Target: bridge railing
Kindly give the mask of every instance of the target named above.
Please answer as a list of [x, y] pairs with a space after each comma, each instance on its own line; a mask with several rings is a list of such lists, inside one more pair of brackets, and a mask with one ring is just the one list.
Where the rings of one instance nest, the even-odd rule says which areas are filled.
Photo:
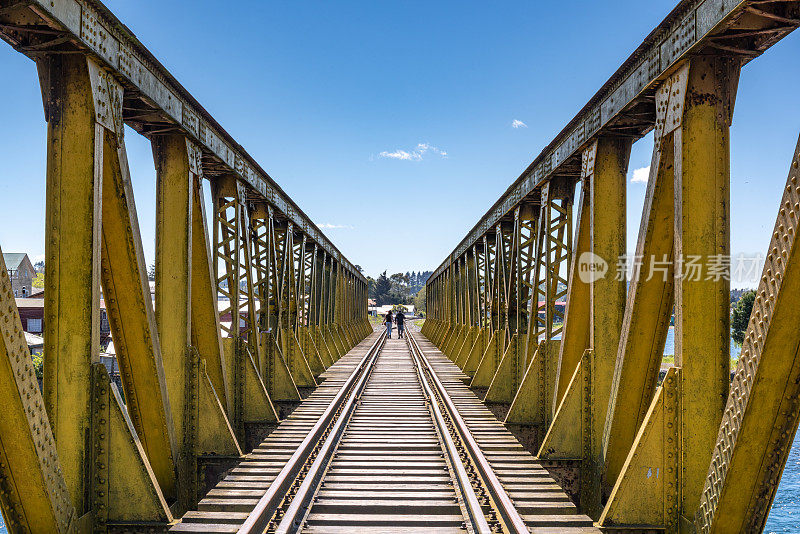
[[[573, 488], [582, 508], [606, 528], [648, 526], [669, 531], [760, 531], [763, 527], [798, 424], [800, 315], [790, 302], [800, 283], [794, 242], [800, 214], [799, 153], [795, 152], [738, 366], [730, 381], [730, 178], [729, 131], [741, 67], [800, 25], [800, 2], [683, 0], [479, 221], [427, 282], [427, 319], [422, 331], [472, 378], [472, 387], [486, 389], [486, 402], [507, 408], [506, 423], [528, 438], [541, 461]], [[617, 274], [620, 260], [626, 258], [626, 175], [632, 142], [653, 130], [654, 148], [635, 256], [638, 263], [629, 279]], [[659, 385], [658, 375], [674, 308], [675, 362]]]
[[[5, 267], [0, 274], [1, 314], [0, 397], [6, 409], [0, 421], [0, 507], [11, 532], [162, 529], [195, 505], [205, 486], [277, 422], [281, 404], [299, 402], [301, 389], [315, 386], [322, 372], [368, 334], [366, 280], [282, 190], [105, 6], [93, 0], [0, 2], [0, 36], [15, 49], [36, 61], [47, 123], [47, 176], [44, 311], [44, 385], [40, 395]], [[157, 173], [155, 307], [151, 298], [125, 147], [124, 124], [151, 140]], [[105, 304], [119, 363], [123, 394], [112, 385], [98, 355], [101, 294]], [[211, 182], [211, 220], [207, 220], [203, 181]]]

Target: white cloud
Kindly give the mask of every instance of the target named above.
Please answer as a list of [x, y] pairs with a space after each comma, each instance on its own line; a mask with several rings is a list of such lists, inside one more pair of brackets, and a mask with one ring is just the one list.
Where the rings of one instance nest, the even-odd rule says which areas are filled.
[[324, 229], [354, 229], [354, 227], [350, 225], [340, 225], [328, 223], [323, 223], [318, 225], [319, 228]]
[[639, 168], [634, 170], [631, 180], [631, 183], [647, 183], [649, 179], [650, 170], [650, 166]]
[[426, 153], [429, 152], [438, 155], [443, 158], [447, 158], [447, 152], [439, 148], [428, 143], [418, 143], [416, 147], [410, 151], [398, 149], [392, 152], [386, 151], [379, 152], [379, 157], [393, 159], [411, 161], [421, 161]]
[[519, 128], [527, 128], [527, 126], [523, 121], [515, 119], [516, 120], [513, 120], [511, 124], [512, 128], [518, 129]]
[[379, 153], [379, 156], [383, 158], [397, 159], [400, 160], [412, 160], [417, 161], [422, 159], [420, 154], [416, 153], [410, 153], [406, 151], [402, 150], [397, 150], [393, 152], [383, 151]]

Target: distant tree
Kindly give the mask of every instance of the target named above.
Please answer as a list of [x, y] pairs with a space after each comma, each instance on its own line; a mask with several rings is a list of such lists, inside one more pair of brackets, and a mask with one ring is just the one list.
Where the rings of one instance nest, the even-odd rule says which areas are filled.
[[155, 265], [153, 262], [148, 268], [148, 278], [151, 282], [155, 280]]
[[397, 287], [406, 286], [408, 283], [408, 277], [402, 273], [395, 273], [389, 277], [390, 281]]
[[391, 294], [391, 302], [397, 304], [410, 304], [411, 298], [409, 291], [409, 279], [408, 275], [401, 273], [395, 273], [389, 277], [392, 284]]
[[358, 270], [358, 272], [363, 274], [363, 268], [359, 265], [355, 265], [356, 270]]
[[39, 261], [34, 264], [34, 268], [36, 272], [39, 272], [44, 273], [45, 263], [44, 261]]
[[392, 284], [384, 271], [377, 279], [375, 285], [375, 291], [374, 291], [376, 303], [379, 306], [389, 303]]
[[[432, 273], [431, 271], [425, 271], [399, 272], [387, 276], [387, 271], [385, 271], [376, 279], [367, 276], [369, 298], [375, 299], [377, 305], [394, 304], [414, 304], [415, 300], [415, 296], [425, 285], [425, 283]], [[389, 286], [387, 290], [380, 279], [384, 277]]]
[[731, 324], [731, 335], [734, 341], [740, 345], [743, 343], [745, 334], [752, 310], [756, 294], [755, 290], [750, 290], [742, 294], [732, 311]]
[[407, 294], [408, 293], [409, 297], [412, 297], [418, 293], [420, 289], [424, 286], [426, 281], [430, 275], [430, 271], [423, 272], [422, 271], [418, 272], [406, 273], [409, 277]]
[[416, 294], [413, 299], [414, 306], [417, 313], [421, 312], [426, 313], [426, 289], [424, 285]]
[[44, 272], [40, 271], [37, 271], [34, 279], [32, 283], [32, 286], [38, 288], [44, 288]]

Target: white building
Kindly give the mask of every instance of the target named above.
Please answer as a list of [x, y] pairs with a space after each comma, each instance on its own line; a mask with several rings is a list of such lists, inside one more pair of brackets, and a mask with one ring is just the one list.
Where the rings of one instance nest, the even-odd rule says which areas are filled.
[[368, 309], [369, 314], [372, 315], [383, 316], [391, 310], [402, 307], [404, 315], [410, 317], [415, 315], [415, 309], [414, 305], [408, 304], [398, 305], [394, 305], [372, 306], [371, 305]]

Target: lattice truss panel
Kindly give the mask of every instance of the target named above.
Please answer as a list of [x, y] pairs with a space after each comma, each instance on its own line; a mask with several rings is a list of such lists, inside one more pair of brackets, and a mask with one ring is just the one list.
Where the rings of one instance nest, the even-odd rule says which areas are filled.
[[[797, 295], [794, 246], [798, 214], [798, 157], [795, 153], [739, 362], [733, 374], [729, 371], [729, 271], [714, 265], [730, 252], [730, 128], [741, 67], [800, 24], [798, 2], [683, 2], [482, 218], [428, 280], [428, 317], [422, 331], [471, 378], [471, 384], [525, 438], [542, 463], [571, 490], [580, 508], [605, 528], [655, 528], [667, 531], [738, 532], [762, 531], [800, 419], [798, 376], [800, 318], [788, 295]], [[635, 257], [626, 259], [626, 180], [631, 143], [654, 129], [654, 150]], [[665, 376], [661, 371], [663, 348], [674, 312], [675, 361]], [[713, 276], [692, 277], [698, 268]]]

